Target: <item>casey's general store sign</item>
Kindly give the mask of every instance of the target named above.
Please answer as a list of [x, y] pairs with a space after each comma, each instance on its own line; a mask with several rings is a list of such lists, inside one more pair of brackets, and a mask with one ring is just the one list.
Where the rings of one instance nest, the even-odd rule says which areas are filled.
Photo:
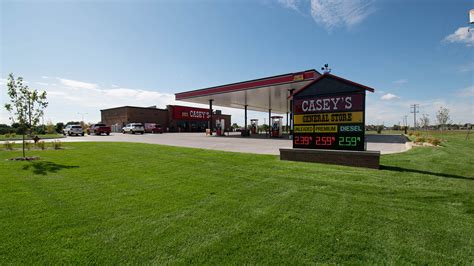
[[364, 150], [364, 132], [365, 128], [364, 124], [365, 112], [365, 92], [340, 93], [330, 95], [314, 95], [297, 98], [294, 99], [294, 113], [293, 120], [294, 126], [293, 130], [294, 134], [293, 143], [294, 148], [326, 149], [347, 150]]
[[209, 110], [207, 109], [182, 106], [173, 106], [173, 119], [178, 120], [196, 120], [205, 121], [209, 120], [210, 116]]

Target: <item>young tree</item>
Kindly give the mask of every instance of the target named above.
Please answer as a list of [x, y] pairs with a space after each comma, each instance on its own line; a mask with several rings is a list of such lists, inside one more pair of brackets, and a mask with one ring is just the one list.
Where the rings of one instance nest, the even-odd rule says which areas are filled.
[[430, 120], [428, 114], [423, 114], [421, 118], [419, 120], [419, 124], [422, 129], [426, 129], [429, 125], [430, 124]]
[[25, 134], [30, 132], [38, 124], [40, 119], [44, 112], [43, 110], [47, 107], [48, 103], [46, 100], [46, 92], [44, 91], [40, 93], [37, 90], [31, 89], [28, 86], [24, 85], [23, 78], [19, 77], [15, 80], [14, 76], [11, 72], [8, 77], [7, 84], [7, 93], [10, 99], [10, 103], [5, 104], [5, 109], [11, 113], [10, 120], [14, 123], [19, 123], [19, 132], [23, 137], [23, 157], [25, 157]]
[[436, 117], [438, 124], [442, 130], [449, 122], [450, 124], [450, 118], [449, 109], [445, 107], [440, 107], [436, 115]]
[[63, 122], [58, 122], [57, 124], [56, 122], [55, 129], [57, 133], [62, 133], [63, 130], [65, 126]]
[[239, 128], [238, 124], [237, 123], [233, 123], [231, 126], [232, 129], [234, 130]]

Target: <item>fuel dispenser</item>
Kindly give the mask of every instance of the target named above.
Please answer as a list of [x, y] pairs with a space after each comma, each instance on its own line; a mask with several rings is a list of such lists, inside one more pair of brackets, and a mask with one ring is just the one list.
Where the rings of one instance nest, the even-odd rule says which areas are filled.
[[216, 135], [219, 136], [224, 136], [225, 130], [225, 120], [223, 119], [219, 120], [218, 118], [216, 121]]
[[283, 117], [281, 116], [272, 116], [271, 118], [272, 132], [271, 130], [272, 137], [281, 137], [282, 135], [282, 121]]
[[250, 127], [251, 134], [258, 134], [258, 119], [252, 119], [250, 120], [251, 124], [251, 129]]

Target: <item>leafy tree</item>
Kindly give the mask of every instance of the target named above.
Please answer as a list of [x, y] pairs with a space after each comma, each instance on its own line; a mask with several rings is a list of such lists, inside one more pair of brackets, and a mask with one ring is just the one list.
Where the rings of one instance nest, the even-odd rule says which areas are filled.
[[240, 128], [237, 123], [233, 123], [231, 126], [232, 129], [236, 129]]
[[15, 132], [15, 130], [10, 126], [6, 124], [0, 124], [0, 135], [3, 135], [8, 133]]
[[258, 128], [260, 132], [267, 132], [269, 129], [269, 125], [265, 124], [261, 124], [263, 125], [259, 125]]
[[45, 127], [45, 130], [47, 134], [54, 134], [56, 132], [55, 125], [50, 121], [48, 121]]
[[450, 120], [450, 116], [449, 112], [450, 112], [448, 108], [444, 107], [440, 107], [440, 108], [437, 112], [436, 117], [438, 124], [442, 130], [447, 124], [451, 123]]
[[64, 123], [60, 122], [58, 122], [57, 124], [56, 122], [55, 129], [57, 133], [62, 133], [62, 129], [63, 130], [65, 126]]
[[377, 125], [376, 128], [377, 133], [380, 134], [381, 134], [384, 128], [384, 125]]
[[25, 135], [27, 132], [31, 134], [31, 130], [39, 123], [40, 117], [44, 114], [43, 110], [47, 107], [48, 103], [46, 100], [46, 92], [44, 91], [40, 93], [36, 90], [30, 88], [24, 84], [22, 77], [15, 78], [12, 73], [8, 75], [7, 86], [7, 93], [10, 99], [10, 103], [5, 104], [6, 110], [10, 112], [10, 120], [14, 123], [18, 123], [19, 127], [19, 132], [23, 137], [23, 157], [25, 157]]
[[419, 126], [422, 128], [427, 128], [429, 126], [430, 122], [429, 116], [426, 114], [422, 114], [422, 116], [419, 120]]

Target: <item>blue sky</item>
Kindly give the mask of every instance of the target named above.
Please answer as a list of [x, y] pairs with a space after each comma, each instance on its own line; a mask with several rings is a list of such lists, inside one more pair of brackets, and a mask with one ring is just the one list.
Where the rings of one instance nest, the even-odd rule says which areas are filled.
[[[10, 72], [25, 78], [31, 87], [48, 91], [50, 105], [44, 118], [53, 122], [80, 119], [83, 112], [87, 121], [94, 122], [100, 119], [100, 109], [122, 105], [161, 106], [175, 103], [173, 93], [314, 68], [318, 70], [324, 63], [329, 63], [334, 74], [375, 88], [377, 92], [368, 96], [367, 123], [392, 125], [401, 122], [403, 115], [409, 114], [409, 104], [418, 103], [421, 107], [420, 113], [427, 113], [434, 124], [436, 110], [441, 106], [449, 107], [453, 122], [473, 122], [474, 76], [474, 35], [467, 30], [468, 12], [474, 5], [471, 1], [450, 0], [415, 1], [313, 0], [161, 1], [7, 1], [1, 0], [0, 70], [1, 102], [6, 102], [5, 79]], [[243, 110], [220, 108], [233, 115], [234, 122], [243, 123]], [[8, 122], [8, 114], [2, 108], [0, 122]], [[253, 113], [249, 116], [263, 119], [267, 114]]]

